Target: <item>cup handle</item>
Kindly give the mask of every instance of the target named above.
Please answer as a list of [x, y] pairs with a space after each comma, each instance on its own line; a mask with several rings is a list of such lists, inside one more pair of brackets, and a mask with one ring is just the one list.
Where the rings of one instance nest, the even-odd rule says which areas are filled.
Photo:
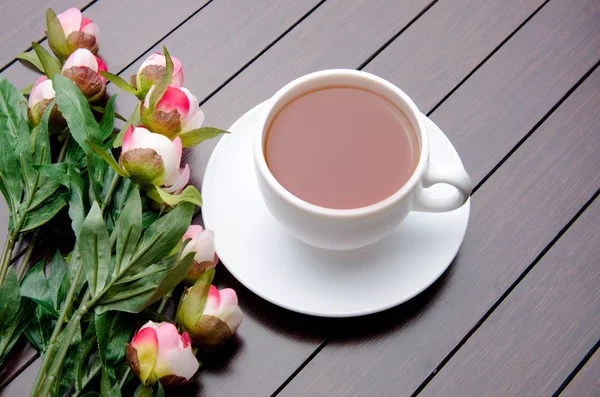
[[[436, 163], [429, 163], [427, 169], [424, 173], [422, 179], [422, 186], [417, 187], [415, 202], [414, 211], [429, 212], [442, 212], [451, 211], [459, 208], [466, 202], [470, 195], [471, 191], [471, 180], [465, 169], [450, 164]], [[431, 185], [442, 183], [450, 185], [454, 187], [458, 193], [453, 192], [443, 196], [436, 194], [435, 195], [428, 189]]]

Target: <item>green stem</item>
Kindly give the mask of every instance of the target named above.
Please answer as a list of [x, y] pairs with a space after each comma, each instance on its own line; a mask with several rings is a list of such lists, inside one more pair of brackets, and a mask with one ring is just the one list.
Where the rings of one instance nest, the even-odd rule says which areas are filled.
[[62, 329], [62, 327], [66, 319], [67, 314], [70, 310], [76, 295], [76, 291], [79, 280], [83, 272], [83, 264], [81, 263], [74, 278], [71, 282], [71, 284], [66, 300], [52, 334], [43, 357], [42, 363], [38, 371], [31, 394], [31, 397], [38, 396], [37, 391], [41, 385], [46, 375], [45, 373], [55, 348], [58, 337]]
[[20, 282], [26, 270], [32, 255], [34, 249], [36, 244], [39, 233], [39, 229], [37, 229], [34, 234], [28, 246], [21, 263], [17, 271], [17, 277]]
[[113, 178], [108, 192], [106, 198], [105, 198], [101, 208], [101, 212], [103, 215], [105, 211], [112, 198], [120, 180], [120, 177], [116, 172]]
[[156, 313], [163, 314], [166, 307], [166, 305], [168, 301], [172, 296], [173, 294], [173, 289], [163, 296], [163, 297], [159, 306]]
[[14, 247], [15, 243], [12, 238], [9, 229], [6, 239], [2, 255], [0, 262], [0, 285], [2, 284], [5, 278], [8, 271], [8, 268], [10, 264], [12, 256], [12, 251]]
[[68, 134], [65, 139], [63, 145], [60, 150], [59, 155], [57, 159], [57, 163], [61, 163], [63, 160], [65, 156], [70, 136], [70, 134]]
[[80, 390], [75, 392], [72, 396], [73, 397], [78, 397], [92, 379], [96, 377], [102, 368], [102, 364], [98, 364], [94, 367], [93, 367], [89, 374], [89, 376], [85, 378], [82, 382]]
[[88, 309], [87, 303], [91, 297], [89, 289], [85, 294], [80, 306], [68, 323], [64, 333], [64, 337], [61, 342], [60, 347], [55, 356], [49, 371], [42, 384], [43, 387], [39, 393], [32, 392], [32, 396], [39, 396], [44, 397], [49, 395], [56, 378], [61, 369], [68, 350], [75, 335], [79, 327], [82, 317], [87, 313]]

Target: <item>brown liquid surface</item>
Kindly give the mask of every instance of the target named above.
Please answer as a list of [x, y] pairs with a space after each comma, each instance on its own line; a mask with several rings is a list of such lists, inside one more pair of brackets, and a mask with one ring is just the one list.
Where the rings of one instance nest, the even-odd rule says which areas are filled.
[[270, 170], [279, 183], [296, 197], [318, 206], [336, 209], [348, 209], [364, 207], [382, 201], [400, 189], [413, 174], [418, 158], [419, 148], [410, 123], [401, 111], [390, 102], [378, 95], [362, 89], [343, 87], [333, 87], [311, 92], [293, 100], [278, 113], [270, 125], [265, 145], [265, 157]]

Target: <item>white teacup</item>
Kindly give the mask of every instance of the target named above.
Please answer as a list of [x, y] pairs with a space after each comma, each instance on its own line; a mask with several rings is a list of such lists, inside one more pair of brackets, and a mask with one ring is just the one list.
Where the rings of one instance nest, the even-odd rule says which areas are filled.
[[[281, 225], [297, 238], [305, 243], [318, 247], [337, 250], [354, 249], [374, 243], [389, 234], [403, 221], [410, 211], [441, 212], [456, 210], [465, 203], [471, 193], [471, 181], [465, 170], [452, 165], [429, 162], [430, 153], [428, 136], [424, 121], [424, 117], [412, 100], [400, 89], [384, 79], [362, 71], [337, 69], [315, 72], [296, 79], [282, 88], [267, 102], [254, 132], [253, 155], [259, 187], [268, 209]], [[332, 86], [355, 87], [365, 89], [384, 97], [401, 110], [410, 122], [419, 143], [420, 155], [418, 163], [410, 179], [396, 192], [380, 202], [364, 207], [352, 209], [330, 209], [309, 203], [293, 195], [278, 182], [268, 168], [264, 151], [266, 134], [273, 118], [287, 104], [307, 92]], [[439, 183], [449, 184], [456, 189], [442, 197], [431, 192], [429, 187]]]

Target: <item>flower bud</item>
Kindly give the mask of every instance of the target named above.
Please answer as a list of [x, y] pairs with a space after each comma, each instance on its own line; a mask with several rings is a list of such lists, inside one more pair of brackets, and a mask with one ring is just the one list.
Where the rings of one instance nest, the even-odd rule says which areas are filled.
[[191, 252], [194, 252], [194, 258], [184, 282], [193, 283], [205, 272], [214, 268], [218, 262], [218, 258], [215, 253], [214, 240], [214, 235], [213, 231], [204, 229], [199, 225], [190, 225], [182, 239], [183, 241], [190, 240], [181, 253], [182, 258]]
[[181, 141], [178, 137], [173, 141], [160, 134], [153, 133], [142, 127], [133, 128], [131, 125], [125, 134], [120, 159], [120, 166], [133, 182], [142, 186], [158, 186], [168, 193], [179, 193], [189, 181], [190, 171], [188, 164], [183, 169], [179, 169], [182, 153]]
[[192, 287], [186, 288], [177, 312], [177, 321], [180, 327], [189, 333], [191, 339], [198, 346], [205, 349], [215, 348], [224, 344], [237, 330], [242, 320], [242, 313], [238, 305], [237, 295], [233, 289], [228, 288], [220, 291], [214, 286], [208, 284], [206, 278], [200, 277]]
[[99, 30], [98, 26], [88, 18], [83, 17], [79, 9], [75, 8], [71, 8], [57, 16], [58, 19], [63, 29], [67, 44], [70, 53], [80, 48], [84, 48], [90, 51], [94, 54], [97, 54], [99, 48], [98, 44]]
[[55, 97], [55, 92], [53, 88], [52, 81], [45, 76], [40, 76], [35, 82], [30, 94], [28, 102], [29, 112], [29, 118], [33, 124], [38, 125], [45, 110]]
[[200, 110], [198, 98], [185, 88], [171, 84], [157, 104], [154, 112], [149, 112], [150, 100], [154, 87], [151, 88], [143, 101], [141, 111], [141, 116], [143, 124], [151, 130], [173, 139], [177, 134], [195, 129], [200, 128], [204, 120], [204, 113]]
[[[166, 60], [164, 55], [158, 52], [156, 52], [146, 59], [139, 68], [137, 74], [132, 76], [132, 84], [141, 91], [144, 96], [148, 93], [152, 86], [160, 81], [166, 69]], [[181, 87], [183, 83], [184, 77], [182, 65], [179, 59], [175, 57], [171, 57], [173, 64], [173, 68], [172, 79], [170, 84], [177, 87]]]
[[169, 322], [156, 323], [149, 321], [136, 334], [126, 348], [126, 357], [132, 370], [138, 377], [144, 386], [153, 385], [158, 379], [164, 386], [186, 384], [199, 368], [199, 363], [193, 353], [190, 339], [187, 333], [179, 334], [175, 326]]
[[90, 103], [96, 101], [104, 95], [106, 87], [106, 79], [98, 73], [101, 71], [107, 71], [106, 66], [102, 60], [94, 55], [88, 49], [78, 49], [69, 56], [64, 65], [62, 70], [62, 74], [67, 77], [75, 83]]

